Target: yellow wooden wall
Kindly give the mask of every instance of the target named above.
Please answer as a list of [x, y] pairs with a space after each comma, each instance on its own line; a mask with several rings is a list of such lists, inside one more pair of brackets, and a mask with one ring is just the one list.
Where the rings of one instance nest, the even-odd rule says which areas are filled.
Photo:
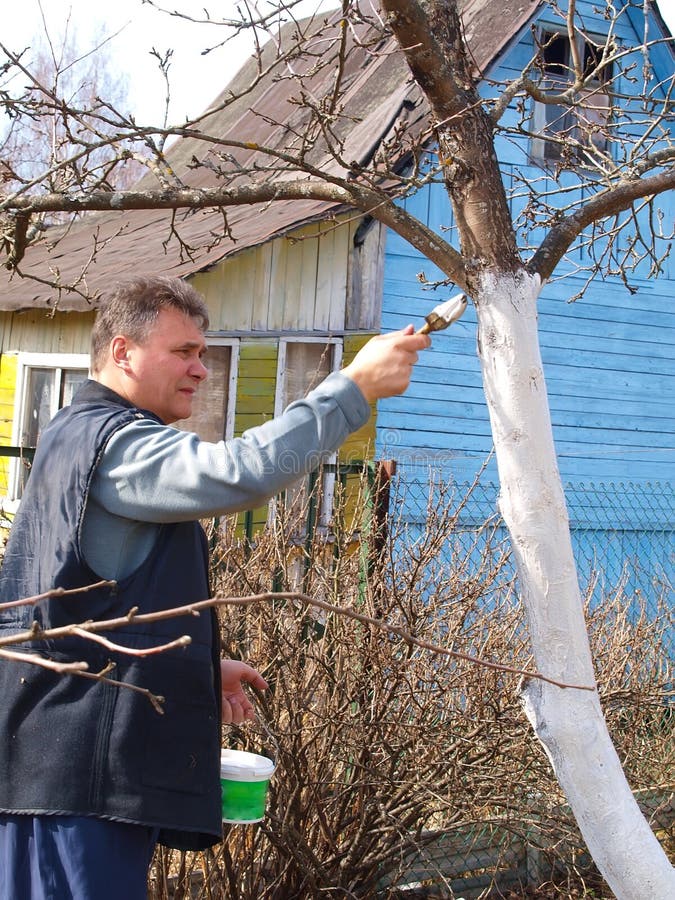
[[51, 313], [45, 310], [31, 310], [24, 312], [0, 312], [0, 353], [14, 352], [80, 354], [88, 354], [90, 350], [90, 336], [94, 318], [94, 312], [80, 313]]
[[314, 223], [268, 243], [242, 252], [224, 260], [206, 272], [196, 274], [190, 282], [206, 299], [210, 312], [212, 330], [242, 334], [310, 332], [328, 335], [339, 334], [346, 331], [379, 330], [381, 286], [381, 261], [383, 246], [379, 230], [355, 251], [354, 240], [359, 221], [347, 218], [343, 224]]
[[[236, 396], [234, 433], [239, 436], [248, 429], [259, 425], [273, 417], [274, 409], [279, 340], [244, 341], [240, 344]], [[254, 511], [249, 525], [255, 529], [265, 526], [267, 519], [267, 505]]]
[[[0, 356], [0, 445], [11, 445], [17, 368], [17, 354], [3, 353]], [[0, 457], [0, 493], [6, 494], [8, 488], [10, 461], [9, 457]]]
[[300, 229], [291, 236], [278, 238], [271, 242], [243, 252], [225, 260], [207, 272], [195, 275], [191, 284], [206, 297], [211, 316], [211, 329], [216, 331], [261, 332], [316, 330], [323, 333], [344, 330], [347, 295], [347, 276], [352, 228], [348, 225], [339, 228], [315, 224]]
[[[348, 438], [340, 449], [339, 456], [341, 461], [348, 462], [370, 458], [373, 454], [375, 443], [375, 407], [373, 403], [371, 416], [369, 420], [362, 428], [355, 432]], [[344, 339], [342, 367], [350, 363], [358, 351], [370, 338], [372, 334], [358, 334], [356, 335], [345, 335]]]
[[249, 428], [259, 425], [271, 418], [274, 413], [274, 405], [279, 344], [277, 340], [242, 341], [240, 345], [237, 378], [234, 433], [240, 435]]

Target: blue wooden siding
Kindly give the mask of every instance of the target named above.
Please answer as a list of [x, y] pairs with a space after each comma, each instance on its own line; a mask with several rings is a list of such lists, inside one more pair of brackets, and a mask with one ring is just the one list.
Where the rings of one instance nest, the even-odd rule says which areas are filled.
[[[542, 291], [539, 306], [539, 334], [561, 476], [566, 486], [577, 558], [588, 574], [596, 561], [611, 556], [618, 574], [625, 558], [645, 570], [646, 585], [675, 579], [675, 501], [672, 494], [675, 476], [675, 260], [669, 259], [657, 280], [649, 279], [648, 260], [628, 276], [633, 294], [619, 278], [596, 279], [576, 302], [568, 302], [584, 287], [585, 278], [577, 271], [589, 252], [578, 243]], [[462, 319], [447, 331], [434, 334], [432, 350], [425, 351], [406, 396], [381, 402], [378, 407], [376, 455], [399, 460], [400, 478], [408, 484], [408, 519], [422, 527], [430, 472], [461, 484], [470, 483], [490, 455], [492, 442], [476, 350], [476, 319], [471, 307]], [[429, 291], [417, 277], [422, 271], [428, 281], [440, 280], [443, 274], [394, 233], [387, 240], [382, 324], [385, 331], [423, 322], [424, 314], [453, 290]], [[544, 190], [574, 184], [574, 175], [564, 174], [556, 183], [528, 161], [526, 139], [500, 141], [496, 146], [507, 186], [537, 179]], [[407, 208], [438, 232], [452, 239], [452, 213], [443, 186], [432, 185], [405, 202]], [[528, 27], [490, 75], [497, 83], [514, 76], [533, 53], [532, 33]], [[492, 461], [483, 476], [487, 488], [470, 514], [477, 519], [494, 511], [497, 475]], [[675, 205], [672, 192], [659, 198], [666, 233], [675, 221]], [[605, 25], [589, 3], [579, 3], [590, 33], [600, 33]], [[622, 18], [618, 38], [634, 41], [639, 14]], [[515, 216], [522, 209], [523, 199], [511, 203]], [[653, 82], [671, 73], [657, 70]], [[659, 50], [659, 67], [668, 62]], [[595, 251], [602, 249], [601, 239], [595, 240]], [[525, 259], [530, 253], [521, 242]]]

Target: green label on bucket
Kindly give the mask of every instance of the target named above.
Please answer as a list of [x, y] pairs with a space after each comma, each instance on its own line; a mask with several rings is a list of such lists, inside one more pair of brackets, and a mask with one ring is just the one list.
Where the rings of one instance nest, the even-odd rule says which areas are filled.
[[234, 781], [221, 777], [222, 797], [222, 821], [237, 822], [248, 822], [259, 821], [264, 817], [267, 788], [269, 784], [268, 780], [250, 782]]

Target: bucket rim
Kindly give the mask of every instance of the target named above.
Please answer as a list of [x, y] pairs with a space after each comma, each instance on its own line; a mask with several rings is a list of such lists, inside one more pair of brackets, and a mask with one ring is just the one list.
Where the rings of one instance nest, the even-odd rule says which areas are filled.
[[220, 768], [221, 776], [226, 778], [230, 776], [244, 780], [252, 778], [271, 778], [276, 768], [275, 762], [269, 758], [249, 751], [223, 749], [220, 755]]

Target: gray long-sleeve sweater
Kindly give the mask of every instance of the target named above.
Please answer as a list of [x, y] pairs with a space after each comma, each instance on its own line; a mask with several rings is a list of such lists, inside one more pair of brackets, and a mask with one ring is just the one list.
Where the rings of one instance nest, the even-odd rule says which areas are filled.
[[367, 422], [371, 410], [357, 385], [342, 373], [333, 373], [303, 400], [291, 404], [281, 416], [246, 432], [239, 438], [210, 444], [193, 435], [143, 418], [121, 429], [110, 440], [93, 478], [83, 522], [81, 544], [85, 559], [96, 574], [102, 578], [119, 579], [132, 572], [148, 556], [161, 523], [192, 520], [255, 508], [325, 460], [342, 444], [347, 436]]

